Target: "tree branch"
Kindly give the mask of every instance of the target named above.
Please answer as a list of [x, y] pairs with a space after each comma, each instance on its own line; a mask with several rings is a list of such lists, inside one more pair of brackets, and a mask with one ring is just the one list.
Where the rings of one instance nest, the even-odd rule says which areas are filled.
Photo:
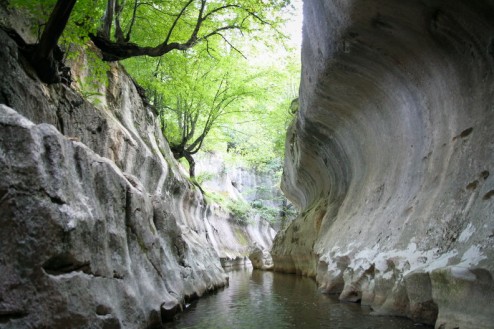
[[[207, 38], [212, 36], [215, 35], [219, 35], [231, 48], [237, 52], [245, 59], [247, 59], [247, 57], [237, 48], [225, 37], [224, 38], [223, 34], [217, 32], [213, 32], [202, 38], [203, 39], [207, 40]], [[224, 30], [227, 28], [223, 29]], [[218, 30], [220, 30], [219, 28]]]
[[110, 39], [110, 35], [111, 27], [113, 21], [113, 17], [115, 5], [115, 0], [108, 0], [105, 12], [101, 20], [101, 24], [97, 34], [98, 34], [99, 37], [103, 38]]
[[163, 43], [164, 44], [168, 44], [170, 38], [173, 31], [179, 20], [184, 13], [188, 7], [194, 0], [189, 0], [189, 1], [181, 10], [179, 14], [178, 14], [169, 30], [167, 35]]
[[114, 10], [115, 10], [114, 16], [115, 26], [115, 33], [114, 31], [115, 38], [119, 43], [125, 42], [125, 38], [120, 23], [120, 17], [123, 10], [123, 8], [125, 4], [125, 0], [122, 0], [122, 2], [120, 5], [119, 0], [115, 0], [115, 6]]
[[125, 39], [125, 42], [127, 42], [130, 40], [130, 36], [132, 31], [132, 29], [135, 23], [136, 13], [137, 15], [137, 9], [140, 1], [136, 0], [134, 2], [134, 4], [132, 18], [130, 23], [128, 29]]
[[[124, 42], [112, 42], [106, 32], [106, 27], [102, 30], [106, 33], [99, 33], [96, 35], [90, 34], [90, 37], [93, 42], [102, 52], [104, 61], [115, 61], [133, 57], [146, 55], [152, 57], [159, 57], [173, 50], [180, 50], [184, 51], [192, 47], [200, 41], [203, 41], [215, 35], [219, 35], [230, 47], [246, 58], [246, 56], [229, 41], [221, 32], [234, 29], [242, 31], [243, 22], [250, 16], [264, 24], [272, 25], [262, 18], [256, 13], [239, 5], [227, 5], [216, 8], [204, 15], [207, 0], [201, 0], [201, 4], [195, 24], [194, 28], [188, 40], [184, 43], [176, 42], [170, 42], [173, 33], [176, 28], [178, 23], [194, 0], [189, 0], [182, 8], [178, 15], [175, 18], [166, 36], [164, 42], [154, 47], [142, 47], [136, 44], [127, 42], [130, 38], [130, 27]], [[230, 8], [237, 8], [249, 14], [243, 20], [241, 25], [232, 24], [218, 28], [208, 33], [201, 37], [199, 35], [203, 22], [210, 18], [214, 14]], [[107, 15], [113, 14], [115, 4], [113, 0], [108, 0]], [[137, 0], [134, 6], [134, 14], [132, 19], [131, 28], [134, 24], [137, 5]], [[105, 21], [109, 19], [105, 16]]]

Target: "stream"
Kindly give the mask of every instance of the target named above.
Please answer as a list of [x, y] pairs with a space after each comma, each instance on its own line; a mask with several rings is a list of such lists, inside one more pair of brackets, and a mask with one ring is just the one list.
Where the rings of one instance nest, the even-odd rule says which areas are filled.
[[381, 329], [407, 329], [428, 328], [405, 318], [376, 316], [371, 315], [371, 310], [367, 307], [362, 307], [358, 304], [346, 303], [339, 303], [337, 296], [324, 295], [317, 291], [316, 283], [312, 279], [293, 275], [253, 270], [249, 268], [229, 272], [230, 282], [229, 287], [195, 301], [189, 305], [186, 311], [178, 316], [176, 321], [169, 328], [224, 329], [264, 328], [268, 329], [283, 328]]

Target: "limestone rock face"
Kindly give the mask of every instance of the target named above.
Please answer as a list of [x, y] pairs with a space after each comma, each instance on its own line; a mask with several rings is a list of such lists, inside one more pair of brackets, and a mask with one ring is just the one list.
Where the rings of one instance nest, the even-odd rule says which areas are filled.
[[249, 244], [271, 245], [273, 235], [268, 226], [260, 224], [238, 225], [229, 221], [229, 216], [212, 205], [208, 205], [201, 194], [182, 174], [161, 132], [154, 111], [144, 104], [133, 82], [118, 65], [111, 66], [109, 87], [102, 90], [103, 95], [99, 107], [91, 105], [71, 89], [61, 84], [50, 86], [40, 83], [23, 60], [15, 42], [0, 29], [0, 105], [0, 129], [0, 328], [158, 328], [180, 310], [184, 301], [226, 284], [227, 280], [220, 258], [247, 258]]
[[208, 241], [216, 251], [224, 268], [249, 265], [248, 263], [249, 249], [252, 244], [258, 245], [265, 249], [270, 249], [275, 236], [275, 232], [271, 227], [268, 222], [262, 220], [252, 221], [246, 223], [242, 223], [235, 220], [232, 215], [223, 211], [217, 206], [212, 205], [208, 207], [207, 215], [206, 228], [208, 234]]
[[300, 207], [301, 215], [275, 239], [272, 253], [276, 270], [301, 273], [315, 277], [323, 291], [340, 294], [340, 299], [370, 305], [379, 314], [405, 315], [422, 322], [435, 324], [437, 328], [492, 328], [494, 292], [494, 167], [494, 38], [494, 3], [490, 1], [423, 1], [365, 0], [331, 1], [316, 0], [304, 2], [303, 68], [299, 111], [286, 139], [286, 158], [282, 188], [291, 201]]
[[225, 277], [214, 249], [208, 246], [203, 235], [190, 233], [187, 227], [182, 227], [175, 211], [179, 209], [173, 200], [150, 195], [134, 176], [123, 173], [108, 159], [98, 156], [82, 143], [68, 140], [52, 126], [45, 124], [35, 125], [11, 109], [0, 104], [0, 152], [1, 234], [2, 261], [0, 265], [3, 281], [0, 287], [2, 316], [7, 319], [7, 327], [15, 328], [30, 325], [63, 328], [69, 323], [75, 327], [86, 327], [91, 324], [102, 328], [111, 323], [116, 327], [145, 327], [160, 324], [160, 308], [162, 304], [180, 305], [184, 296], [195, 296], [225, 284]]
[[[220, 207], [212, 205], [209, 208], [211, 216], [208, 216], [210, 227], [207, 229], [212, 232], [210, 241], [213, 246], [218, 252], [222, 261], [223, 267], [234, 267], [239, 265], [243, 266], [247, 264], [250, 251], [250, 246], [253, 244], [257, 245], [264, 249], [270, 250], [276, 231], [272, 228], [272, 224], [262, 218], [258, 217], [240, 220], [233, 214], [228, 213]], [[234, 168], [227, 167], [223, 158], [220, 154], [213, 152], [200, 152], [195, 156], [196, 164], [196, 176], [205, 190], [228, 198], [240, 202], [248, 202], [253, 201], [246, 197], [247, 189], [244, 185], [238, 186], [244, 181], [235, 179], [237, 175], [242, 169], [234, 167]], [[276, 193], [281, 194], [280, 190], [273, 187], [271, 191], [271, 195]], [[263, 186], [258, 180], [259, 184], [250, 186], [250, 191], [256, 191], [255, 186]]]
[[274, 266], [270, 252], [262, 247], [256, 244], [254, 244], [250, 249], [249, 258], [251, 262], [254, 269], [267, 270], [272, 270]]
[[209, 191], [228, 197], [233, 200], [249, 203], [256, 211], [253, 215], [255, 221], [260, 221], [268, 219], [272, 227], [277, 231], [286, 223], [290, 221], [294, 218], [292, 206], [288, 204], [286, 199], [279, 188], [279, 182], [275, 170], [257, 170], [244, 165], [236, 164], [226, 164], [224, 159], [219, 152], [199, 152], [196, 156], [196, 173], [202, 183], [202, 186]]

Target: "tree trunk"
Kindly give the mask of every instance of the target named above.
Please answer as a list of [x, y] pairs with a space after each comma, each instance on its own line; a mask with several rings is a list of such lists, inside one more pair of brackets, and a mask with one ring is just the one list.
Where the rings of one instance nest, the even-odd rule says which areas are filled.
[[108, 40], [110, 40], [112, 21], [113, 23], [113, 17], [115, 6], [115, 1], [113, 0], [107, 0], [107, 6], [104, 15], [101, 20], [101, 24], [100, 28], [97, 33], [99, 37], [104, 38]]
[[186, 159], [189, 164], [189, 174], [191, 181], [195, 186], [199, 188], [200, 192], [204, 195], [205, 193], [201, 186], [200, 185], [196, 180], [195, 175], [195, 161], [192, 156], [192, 154], [185, 150], [183, 146], [178, 145], [175, 146], [171, 146], [171, 149], [174, 155], [174, 158], [178, 160], [182, 157]]
[[189, 165], [189, 175], [191, 179], [195, 179], [195, 161], [190, 153], [186, 152], [184, 154], [185, 159], [188, 161]]
[[176, 43], [162, 44], [155, 47], [141, 47], [136, 44], [128, 42], [121, 43], [112, 41], [99, 35], [89, 34], [89, 36], [93, 43], [101, 50], [104, 61], [108, 61], [110, 62], [117, 61], [133, 57], [142, 56], [159, 57], [173, 50], [185, 50], [191, 47], [193, 45]]
[[53, 55], [53, 51], [57, 45], [58, 41], [64, 30], [74, 6], [77, 0], [58, 0], [51, 14], [41, 37], [40, 41], [34, 48], [31, 57], [32, 64], [41, 80], [47, 83], [55, 83], [60, 81], [60, 78], [56, 62]]
[[125, 38], [120, 23], [120, 18], [123, 8], [125, 4], [125, 0], [121, 3], [120, 4], [118, 0], [115, 0], [115, 37], [116, 41], [120, 43], [124, 43], [125, 42]]

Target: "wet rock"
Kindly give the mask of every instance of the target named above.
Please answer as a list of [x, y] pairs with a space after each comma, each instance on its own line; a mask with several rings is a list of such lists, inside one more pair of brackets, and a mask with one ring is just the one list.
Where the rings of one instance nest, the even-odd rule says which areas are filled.
[[183, 307], [182, 304], [181, 304], [176, 301], [170, 301], [162, 304], [160, 308], [161, 320], [164, 323], [173, 321], [175, 315], [183, 311]]
[[434, 324], [437, 318], [438, 309], [437, 305], [432, 296], [432, 285], [429, 273], [419, 272], [411, 272], [404, 278], [406, 287], [407, 294], [410, 304], [407, 316], [415, 321], [419, 323]]
[[431, 273], [432, 293], [434, 301], [437, 304], [439, 312], [436, 324], [437, 328], [451, 329], [456, 327], [463, 328], [476, 328], [483, 329], [492, 328], [493, 323], [492, 318], [492, 300], [494, 300], [494, 281], [490, 272], [479, 268], [472, 268], [468, 269], [463, 267], [453, 266], [435, 270]]

